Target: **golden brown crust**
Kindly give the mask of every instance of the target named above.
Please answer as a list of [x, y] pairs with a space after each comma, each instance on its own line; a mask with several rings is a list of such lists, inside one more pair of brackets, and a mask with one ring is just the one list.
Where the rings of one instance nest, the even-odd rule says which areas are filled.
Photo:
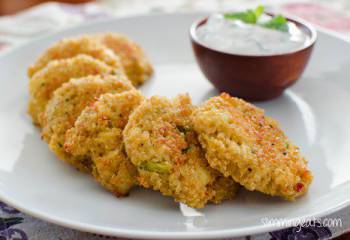
[[67, 82], [72, 78], [78, 78], [91, 75], [106, 74], [112, 74], [115, 70], [103, 62], [88, 55], [81, 54], [74, 57], [66, 59], [53, 60], [47, 64], [44, 68], [36, 72], [30, 80], [29, 85], [30, 98], [29, 103], [29, 112], [35, 124], [39, 124], [39, 118], [45, 110], [46, 104], [51, 98], [55, 90], [60, 87], [63, 83]]
[[[182, 202], [192, 207], [201, 208], [209, 201], [217, 203], [223, 200], [232, 198], [238, 186], [228, 179], [233, 184], [218, 184], [213, 187], [216, 181], [222, 177], [219, 173], [208, 166], [198, 142], [197, 137], [192, 128], [190, 116], [193, 110], [190, 99], [188, 95], [179, 95], [176, 99], [170, 100], [164, 97], [152, 97], [144, 102], [133, 112], [123, 133], [126, 151], [132, 162], [138, 169], [140, 174], [139, 181], [143, 187], [159, 190], [162, 194], [174, 197], [176, 201]], [[219, 188], [222, 187], [227, 194], [222, 194]], [[220, 195], [215, 194], [220, 191]]]
[[140, 46], [135, 42], [128, 37], [122, 34], [118, 33], [102, 33], [94, 36], [98, 40], [107, 47], [114, 51], [114, 53], [120, 57], [121, 62], [128, 77], [135, 87], [140, 85], [150, 78], [153, 73], [153, 68], [147, 57]]
[[77, 55], [82, 54], [88, 55], [105, 63], [111, 67], [119, 70], [123, 68], [119, 58], [114, 52], [97, 41], [89, 36], [84, 35], [79, 37], [62, 39], [48, 48], [37, 60], [34, 64], [29, 67], [28, 72], [28, 76], [31, 77], [38, 71], [46, 66], [50, 61], [55, 60], [62, 59], [71, 58]]
[[196, 132], [199, 134], [199, 139], [206, 152], [206, 157], [210, 165], [214, 168], [218, 170], [226, 176], [232, 176], [233, 179], [245, 187], [250, 190], [257, 190], [270, 195], [282, 197], [289, 200], [293, 200], [297, 197], [305, 194], [312, 180], [311, 172], [307, 168], [307, 161], [300, 155], [298, 147], [294, 146], [279, 127], [277, 122], [271, 118], [264, 116], [264, 111], [242, 100], [232, 97], [227, 94], [221, 94], [220, 96], [212, 98], [198, 108], [194, 113], [192, 118]]
[[78, 117], [85, 107], [95, 102], [99, 96], [105, 93], [117, 93], [133, 89], [133, 87], [123, 74], [118, 74], [116, 75], [99, 75], [86, 77], [77, 79], [71, 79], [69, 82], [65, 83], [55, 91], [53, 96], [46, 106], [46, 109], [43, 115], [43, 122], [41, 122], [43, 127], [42, 136], [44, 140], [48, 142], [50, 148], [58, 157], [74, 166], [80, 170], [85, 171], [90, 171], [89, 167], [90, 159], [78, 159], [65, 152], [63, 147], [65, 140], [66, 131], [72, 127]]
[[292, 200], [306, 193], [312, 180], [312, 174], [307, 168], [307, 161], [300, 155], [298, 147], [294, 146], [279, 127], [277, 121], [265, 116], [262, 110], [244, 101], [225, 94], [212, 98], [196, 109], [192, 104], [188, 95], [182, 95], [170, 100], [164, 97], [153, 97], [147, 100], [133, 87], [141, 84], [152, 76], [153, 68], [139, 45], [124, 35], [116, 33], [103, 33], [64, 39], [49, 47], [28, 70], [30, 95], [28, 110], [35, 123], [43, 127], [42, 138], [48, 142], [50, 148], [58, 157], [82, 171], [91, 173], [100, 184], [118, 196], [126, 196], [134, 185], [138, 185], [156, 190], [167, 196], [173, 196], [175, 200], [196, 208], [202, 208], [209, 202], [217, 203], [233, 198], [239, 186], [236, 182], [251, 190], [257, 190], [270, 195]]
[[130, 114], [144, 99], [141, 93], [134, 90], [113, 94], [107, 93], [103, 95], [91, 106], [86, 107], [75, 122], [74, 127], [66, 132], [65, 150], [74, 156], [80, 158], [91, 158], [92, 162], [92, 173], [94, 178], [103, 186], [118, 196], [124, 196], [128, 194], [130, 189], [137, 183], [136, 178], [137, 174], [137, 170], [131, 163], [124, 151], [122, 132], [128, 120]]

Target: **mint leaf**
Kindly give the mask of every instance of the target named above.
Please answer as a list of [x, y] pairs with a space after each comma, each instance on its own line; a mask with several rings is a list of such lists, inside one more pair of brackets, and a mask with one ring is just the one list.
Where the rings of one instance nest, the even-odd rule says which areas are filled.
[[230, 20], [240, 20], [245, 23], [252, 24], [258, 23], [257, 22], [258, 20], [261, 15], [264, 11], [264, 7], [263, 6], [259, 6], [254, 10], [248, 10], [244, 12], [240, 12], [226, 13], [224, 14], [224, 18]]
[[[257, 24], [260, 17], [264, 12], [264, 7], [260, 5], [256, 9], [252, 10], [250, 9], [243, 12], [236, 12], [226, 13], [224, 14], [224, 18], [228, 20], [240, 20], [245, 23], [250, 24]], [[273, 29], [285, 32], [288, 32], [288, 26], [287, 21], [285, 17], [281, 15], [277, 15], [273, 17], [273, 18], [266, 22], [258, 25], [266, 28]]]
[[264, 7], [260, 5], [254, 10], [254, 11], [256, 18], [259, 19], [259, 18], [262, 14], [264, 11]]
[[262, 26], [266, 28], [273, 29], [285, 32], [288, 32], [288, 27], [286, 18], [281, 15], [276, 15], [276, 16], [272, 18], [272, 19], [261, 25]]
[[253, 24], [257, 22], [256, 16], [255, 15], [253, 11], [249, 10], [245, 12], [241, 12], [229, 13], [224, 14], [224, 18], [230, 20], [241, 20], [243, 22]]

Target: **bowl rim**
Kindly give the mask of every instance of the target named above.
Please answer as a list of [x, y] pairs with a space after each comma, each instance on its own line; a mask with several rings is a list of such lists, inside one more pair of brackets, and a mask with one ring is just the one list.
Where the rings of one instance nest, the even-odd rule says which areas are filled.
[[[268, 54], [261, 55], [251, 54], [243, 54], [233, 53], [221, 50], [216, 49], [208, 46], [202, 43], [198, 38], [196, 32], [197, 28], [202, 24], [208, 19], [210, 15], [206, 16], [207, 17], [202, 17], [196, 20], [191, 24], [190, 31], [190, 36], [191, 40], [202, 47], [215, 52], [232, 56], [243, 57], [264, 58], [269, 57], [282, 56], [286, 56], [294, 54], [305, 50], [313, 46], [317, 40], [317, 32], [315, 28], [308, 22], [296, 16], [291, 16], [285, 13], [284, 16], [288, 21], [294, 22], [300, 25], [309, 31], [310, 39], [308, 43], [304, 46], [300, 48], [293, 50], [280, 53]], [[274, 12], [264, 12], [272, 17], [279, 14]], [[304, 31], [306, 30], [301, 30]]]

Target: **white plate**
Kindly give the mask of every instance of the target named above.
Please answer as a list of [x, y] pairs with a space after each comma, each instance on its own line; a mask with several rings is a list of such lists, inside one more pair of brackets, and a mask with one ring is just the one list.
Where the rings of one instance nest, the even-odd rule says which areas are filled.
[[117, 19], [94, 23], [55, 34], [30, 43], [3, 54], [0, 58], [0, 74], [1, 78], [0, 97], [0, 150], [1, 154], [0, 169], [0, 199], [29, 214], [68, 227], [101, 234], [138, 238], [207, 238], [237, 236], [258, 233], [275, 229], [280, 226], [262, 223], [261, 218], [283, 218], [285, 223], [298, 219], [327, 214], [349, 204], [350, 198], [350, 107], [350, 81], [349, 77], [350, 57], [350, 43], [320, 31], [319, 38], [310, 63], [302, 79], [279, 98], [258, 105], [266, 109], [267, 114], [279, 120], [283, 128], [294, 142], [301, 146], [302, 152], [310, 162], [310, 167], [314, 175], [314, 181], [307, 196], [291, 203], [257, 193], [242, 191], [237, 199], [217, 206], [211, 204], [202, 210], [196, 210], [174, 203], [172, 199], [162, 196], [157, 192], [139, 189], [135, 189], [128, 198], [118, 199], [103, 189], [88, 176], [78, 172], [55, 158], [44, 142], [40, 140], [39, 130], [34, 127], [25, 111], [28, 98], [26, 68], [51, 43], [61, 38], [82, 33], [88, 33], [100, 31], [118, 31], [126, 33], [139, 42], [146, 50], [155, 66], [156, 72], [155, 77], [140, 89], [148, 96], [156, 94], [169, 96], [188, 91], [196, 104], [217, 93], [214, 89], [203, 77], [195, 63], [190, 46], [188, 30], [192, 21], [198, 18], [201, 14], [171, 14]]

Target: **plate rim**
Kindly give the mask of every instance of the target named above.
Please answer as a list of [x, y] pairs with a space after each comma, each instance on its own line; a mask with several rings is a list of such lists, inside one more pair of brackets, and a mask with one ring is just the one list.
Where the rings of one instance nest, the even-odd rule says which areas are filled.
[[[0, 188], [0, 198], [2, 202], [20, 211], [21, 212], [44, 221], [55, 224], [60, 226], [85, 232], [117, 237], [137, 239], [216, 239], [238, 237], [261, 234], [279, 230], [285, 228], [273, 224], [265, 225], [263, 224], [257, 227], [246, 227], [237, 229], [215, 230], [211, 230], [187, 232], [162, 232], [150, 230], [149, 231], [139, 230], [126, 230], [122, 228], [108, 227], [97, 227], [93, 225], [51, 216], [45, 213], [33, 211], [27, 208], [23, 207], [14, 200], [5, 197], [5, 198]], [[350, 199], [349, 199], [334, 207], [331, 207], [325, 210], [316, 213], [288, 219], [286, 218], [281, 225], [291, 226], [296, 222], [317, 218], [333, 213], [350, 205]]]
[[[64, 227], [81, 231], [111, 236], [126, 238], [147, 239], [210, 239], [217, 238], [238, 237], [270, 232], [285, 228], [280, 226], [275, 226], [272, 224], [263, 224], [257, 227], [246, 227], [237, 229], [210, 230], [187, 232], [185, 231], [181, 232], [177, 231], [173, 232], [162, 232], [151, 230], [126, 230], [122, 228], [110, 227], [100, 227], [87, 223], [83, 223], [76, 221], [53, 216], [44, 212], [33, 211], [7, 196], [0, 187], [0, 201], [24, 213], [39, 219]], [[20, 50], [38, 41], [43, 41], [51, 37], [55, 37], [61, 34], [83, 28], [88, 28], [96, 25], [100, 25], [104, 23], [117, 21], [121, 19], [153, 17], [156, 16], [160, 17], [175, 16], [193, 16], [209, 14], [211, 12], [201, 11], [196, 11], [192, 12], [176, 12], [164, 13], [136, 14], [119, 17], [115, 16], [104, 19], [99, 19], [58, 30], [43, 35], [4, 50], [0, 51], [0, 59], [3, 59], [12, 53]], [[350, 205], [350, 198], [340, 203], [333, 207], [310, 214], [304, 215], [300, 217], [287, 218], [283, 221], [283, 225], [288, 226], [297, 221], [301, 221], [313, 218], [321, 217], [335, 212]], [[315, 25], [313, 25], [317, 31], [343, 41], [350, 44], [350, 38], [331, 30]]]

